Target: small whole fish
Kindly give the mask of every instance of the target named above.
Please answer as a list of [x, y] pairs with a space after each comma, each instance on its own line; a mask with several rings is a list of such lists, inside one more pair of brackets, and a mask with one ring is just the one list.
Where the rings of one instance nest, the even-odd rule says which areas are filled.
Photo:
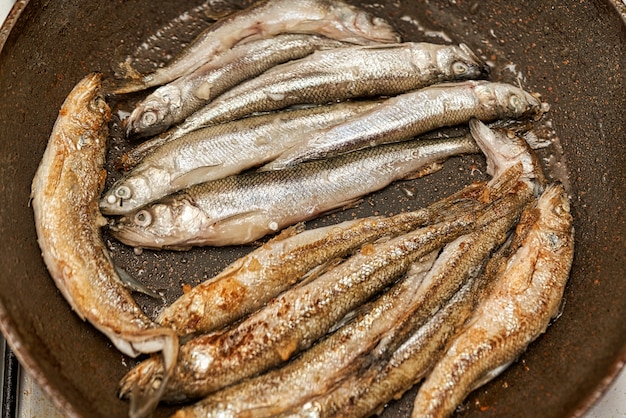
[[[217, 125], [192, 132], [172, 142], [167, 143], [155, 149], [148, 155], [131, 171], [113, 185], [104, 195], [100, 202], [100, 209], [104, 214], [115, 215], [126, 214], [162, 197], [193, 185], [226, 177], [271, 160], [294, 145], [298, 138], [295, 132], [305, 132], [323, 128], [343, 121], [377, 105], [376, 101], [359, 101], [255, 116], [225, 124]], [[130, 163], [133, 157], [132, 151], [125, 159], [125, 163]]]
[[208, 28], [178, 56], [165, 66], [148, 75], [136, 75], [137, 80], [131, 81], [115, 90], [116, 94], [138, 91], [154, 86], [165, 84], [195, 70], [218, 54], [240, 43], [274, 36], [283, 33], [303, 33], [316, 34], [346, 42], [358, 44], [366, 44], [398, 42], [400, 38], [388, 23], [381, 18], [373, 16], [366, 11], [338, 0], [303, 0], [296, 3], [291, 0], [264, 0], [256, 3], [250, 7], [233, 13], [219, 20]]
[[[412, 263], [443, 246], [474, 226], [477, 215], [472, 212], [416, 230], [385, 241], [366, 245], [345, 261], [313, 280], [291, 288], [236, 325], [221, 332], [196, 337], [181, 345], [176, 369], [161, 392], [162, 400], [177, 402], [201, 397], [281, 364], [308, 347], [331, 330], [339, 320], [388, 286], [405, 273]], [[163, 368], [161, 358], [152, 357], [130, 370], [120, 383], [120, 396], [137, 396], [154, 399], [154, 379], [159, 378]]]
[[348, 373], [355, 368], [355, 364], [367, 359], [366, 353], [373, 348], [384, 333], [406, 314], [410, 308], [416, 292], [423, 277], [428, 271], [437, 257], [437, 252], [433, 252], [412, 264], [405, 276], [375, 300], [358, 309], [353, 319], [309, 349], [293, 361], [280, 368], [224, 389], [207, 397], [195, 404], [178, 411], [174, 417], [212, 417], [244, 415], [253, 411], [255, 416], [275, 416], [315, 395], [319, 395], [329, 390]]
[[440, 127], [467, 123], [472, 117], [487, 122], [502, 119], [516, 119], [540, 116], [547, 108], [538, 99], [521, 89], [508, 84], [471, 80], [459, 83], [449, 83], [432, 86], [390, 98], [380, 106], [338, 125], [310, 134], [299, 146], [295, 147], [264, 167], [265, 170], [277, 170], [309, 160], [323, 158], [379, 144], [405, 140]]
[[[312, 269], [323, 267], [339, 257], [345, 256], [363, 244], [385, 237], [392, 237], [419, 227], [448, 219], [468, 211], [476, 211], [486, 204], [484, 198], [485, 183], [478, 183], [467, 186], [460, 191], [425, 208], [399, 214], [388, 218], [380, 217], [371, 217], [330, 226], [297, 232], [297, 228], [289, 228], [273, 239], [233, 263], [216, 276], [202, 283], [185, 293], [162, 312], [156, 320], [162, 325], [173, 328], [182, 336], [216, 330], [232, 323], [255, 311], [295, 283], [309, 278]], [[506, 182], [491, 191], [492, 198], [499, 197], [511, 187]], [[313, 274], [321, 274], [314, 269]]]
[[[39, 245], [46, 265], [56, 285], [78, 316], [106, 335], [121, 352], [132, 357], [145, 353], [161, 352], [165, 366], [159, 382], [166, 383], [178, 353], [178, 338], [173, 330], [159, 326], [149, 319], [135, 302], [121, 280], [101, 236], [100, 228], [107, 223], [98, 210], [98, 202], [105, 176], [103, 169], [108, 132], [107, 124], [112, 114], [101, 93], [101, 74], [92, 73], [79, 82], [67, 97], [61, 108], [46, 149], [32, 183], [32, 202]], [[148, 402], [144, 404], [131, 403], [130, 417], [146, 416], [156, 404]]]
[[533, 340], [545, 331], [551, 319], [557, 314], [573, 260], [574, 242], [572, 222], [567, 195], [561, 185], [553, 184], [547, 187], [536, 204], [525, 211], [516, 230], [521, 244], [506, 264], [486, 299], [479, 305], [476, 311], [459, 335], [455, 337], [442, 359], [438, 362], [421, 387], [416, 398], [412, 417], [446, 417], [451, 415], [455, 409], [471, 391], [495, 377], [517, 358]]
[[333, 209], [342, 207], [354, 202], [369, 193], [381, 189], [394, 181], [423, 174], [426, 168], [430, 172], [439, 167], [432, 165], [454, 155], [476, 152], [478, 148], [472, 138], [462, 137], [440, 141], [427, 141], [419, 140], [381, 146], [349, 154], [332, 159], [315, 161], [286, 170], [248, 173], [196, 185], [148, 205], [116, 220], [110, 226], [111, 232], [117, 239], [131, 246], [150, 248], [185, 249], [195, 245], [207, 245], [218, 246], [248, 243], [293, 224], [306, 220]]
[[276, 66], [257, 77], [240, 84], [217, 98], [180, 124], [140, 145], [137, 149], [150, 149], [153, 145], [173, 140], [196, 129], [241, 118], [256, 112], [276, 110], [299, 104], [322, 104], [351, 98], [398, 94], [439, 82], [480, 78], [486, 75], [488, 67], [465, 45], [445, 45], [408, 42], [399, 44], [368, 46], [356, 46], [318, 51], [305, 58]]
[[172, 125], [179, 123], [206, 104], [229, 89], [243, 81], [258, 75], [279, 64], [309, 55], [316, 50], [335, 48], [346, 45], [342, 42], [320, 36], [303, 34], [284, 34], [268, 39], [263, 39], [236, 45], [231, 49], [227, 50], [193, 72], [158, 88], [136, 106], [125, 123], [128, 136], [145, 137], [159, 134]]

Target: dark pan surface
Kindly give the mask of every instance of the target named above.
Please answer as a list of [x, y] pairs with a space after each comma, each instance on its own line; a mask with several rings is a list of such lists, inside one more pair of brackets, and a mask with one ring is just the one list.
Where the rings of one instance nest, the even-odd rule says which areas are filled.
[[[525, 1], [366, 1], [361, 3], [393, 21], [406, 39], [442, 41], [442, 37], [428, 37], [418, 26], [443, 32], [455, 42], [464, 41], [496, 65], [492, 78], [514, 82], [518, 76], [527, 89], [539, 92], [551, 106], [549, 118], [563, 148], [542, 153], [551, 168], [556, 177], [567, 170], [572, 200], [577, 242], [576, 255], [561, 317], [501, 377], [473, 393], [457, 412], [460, 417], [567, 417], [580, 415], [614, 376], [626, 355], [626, 249], [625, 240], [626, 176], [626, 26], [609, 0]], [[195, 4], [191, 1], [175, 1], [153, 7], [154, 1], [99, 0], [90, 2], [33, 0], [27, 4], [0, 53], [0, 326], [23, 364], [68, 415], [91, 417], [125, 417], [128, 405], [114, 396], [118, 380], [134, 362], [119, 354], [105, 338], [74, 315], [53, 284], [41, 259], [29, 203], [30, 184], [61, 104], [75, 83], [88, 72], [96, 69], [111, 75], [114, 63], [120, 61], [152, 31]], [[169, 301], [181, 293], [183, 283], [194, 284], [212, 275], [249, 248], [199, 249], [180, 254], [145, 252], [140, 255], [112, 240], [111, 250], [121, 265], [156, 289], [165, 291]], [[357, 208], [310, 223], [316, 225], [375, 213], [388, 214], [419, 207], [481, 177], [472, 167], [484, 168], [482, 156], [470, 156], [449, 161], [442, 171], [419, 181], [397, 184], [365, 200]], [[385, 409], [384, 416], [407, 416], [416, 389]], [[140, 298], [151, 315], [160, 307]], [[160, 408], [155, 416], [166, 416], [172, 409]], [[408, 197], [404, 189], [415, 191], [416, 197]], [[127, 145], [114, 139], [113, 148]]]

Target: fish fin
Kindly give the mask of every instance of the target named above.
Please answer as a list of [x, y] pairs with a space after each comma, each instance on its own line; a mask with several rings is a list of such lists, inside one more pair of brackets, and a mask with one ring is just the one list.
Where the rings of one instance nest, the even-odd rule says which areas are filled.
[[136, 279], [131, 276], [130, 274], [120, 267], [114, 264], [115, 269], [123, 283], [125, 287], [133, 291], [145, 294], [156, 299], [164, 300], [164, 296], [157, 293], [147, 287], [142, 283]]
[[267, 242], [275, 242], [290, 238], [302, 232], [307, 228], [304, 222], [301, 222], [297, 224], [284, 229], [280, 233]]
[[443, 165], [439, 162], [435, 162], [419, 169], [418, 171], [410, 173], [403, 178], [403, 180], [410, 180], [417, 179], [436, 172], [442, 169]]
[[186, 188], [192, 185], [208, 181], [209, 180], [213, 180], [212, 178], [208, 178], [209, 174], [218, 166], [222, 165], [222, 162], [218, 162], [214, 164], [209, 164], [202, 166], [180, 175], [173, 178], [170, 183], [173, 186], [177, 188]]

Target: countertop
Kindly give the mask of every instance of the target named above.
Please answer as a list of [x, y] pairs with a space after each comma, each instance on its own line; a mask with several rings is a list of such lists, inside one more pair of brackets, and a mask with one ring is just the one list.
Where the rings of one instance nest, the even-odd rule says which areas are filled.
[[[46, 417], [55, 418], [63, 418], [62, 414], [58, 413], [52, 404], [34, 380], [26, 373], [22, 371], [20, 378], [20, 388], [21, 394], [18, 414], [20, 418]], [[604, 396], [585, 414], [583, 418], [626, 418], [626, 370], [623, 370], [619, 377], [614, 381]], [[3, 22], [15, 0], [0, 0], [0, 22]]]

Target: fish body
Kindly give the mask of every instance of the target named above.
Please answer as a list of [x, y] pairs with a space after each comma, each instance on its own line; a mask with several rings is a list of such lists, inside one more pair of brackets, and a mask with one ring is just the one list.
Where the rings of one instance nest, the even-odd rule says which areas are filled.
[[[476, 218], [474, 212], [419, 229], [383, 242], [368, 244], [345, 261], [312, 281], [291, 288], [272, 300], [263, 308], [236, 325], [222, 332], [197, 337], [181, 345], [176, 369], [162, 394], [165, 401], [180, 401], [200, 397], [279, 365], [308, 347], [325, 334], [342, 318], [403, 275], [412, 263], [453, 240], [474, 225]], [[130, 397], [147, 392], [141, 396], [151, 396], [153, 379], [161, 373], [162, 363], [158, 357], [154, 357], [138, 365], [123, 378], [120, 384], [120, 393]]]
[[[108, 131], [107, 126], [111, 113], [100, 92], [102, 74], [92, 73], [78, 83], [63, 103], [42, 159], [32, 183], [32, 202], [39, 245], [46, 265], [58, 288], [76, 313], [108, 337], [119, 350], [125, 354], [134, 357], [142, 353], [162, 352], [166, 367], [161, 379], [165, 381], [177, 355], [178, 339], [172, 330], [158, 326], [144, 314], [123, 285], [101, 236], [100, 228], [107, 223], [98, 210], [98, 202], [106, 174], [103, 169]], [[130, 416], [141, 416], [149, 411], [133, 404]], [[155, 404], [150, 404], [145, 407], [149, 409]]]
[[429, 271], [438, 253], [434, 252], [412, 264], [406, 275], [380, 297], [358, 309], [353, 319], [309, 349], [296, 359], [282, 367], [232, 386], [213, 394], [193, 405], [177, 412], [176, 417], [219, 417], [229, 413], [231, 416], [244, 415], [253, 411], [256, 416], [274, 416], [311, 397], [327, 392], [351, 370], [355, 369], [355, 364], [367, 360], [366, 353], [374, 347], [382, 335], [400, 319], [410, 307], [423, 276]]
[[322, 104], [351, 98], [398, 94], [439, 82], [480, 78], [486, 75], [486, 67], [467, 46], [406, 42], [406, 43], [375, 46], [356, 46], [318, 51], [305, 58], [276, 66], [257, 77], [242, 83], [218, 97], [177, 126], [150, 140], [141, 147], [147, 146], [153, 141], [170, 141], [199, 128], [240, 118], [258, 112], [276, 110], [299, 104]]
[[127, 93], [167, 83], [195, 70], [218, 54], [241, 42], [246, 42], [258, 39], [267, 38], [284, 33], [303, 33], [316, 34], [346, 42], [360, 44], [399, 42], [399, 37], [389, 24], [382, 19], [354, 6], [346, 4], [342, 1], [320, 0], [303, 0], [296, 3], [290, 0], [265, 0], [256, 3], [250, 7], [233, 13], [219, 20], [204, 31], [180, 54], [165, 66], [117, 89], [114, 93]]
[[502, 83], [469, 80], [464, 82], [440, 84], [392, 97], [376, 108], [364, 113], [341, 124], [311, 134], [297, 146], [264, 167], [265, 170], [280, 169], [313, 159], [323, 158], [379, 144], [405, 140], [437, 128], [466, 123], [473, 117], [486, 122], [502, 119], [516, 119], [539, 116], [546, 109], [537, 98], [517, 87]]
[[[309, 108], [256, 116], [191, 132], [175, 141], [167, 143], [155, 149], [148, 155], [131, 171], [118, 181], [105, 193], [100, 202], [100, 208], [103, 213], [111, 215], [119, 215], [131, 212], [150, 202], [182, 189], [197, 184], [226, 177], [271, 160], [287, 149], [295, 145], [299, 133], [320, 129], [343, 121], [377, 105], [377, 101], [361, 101]], [[132, 150], [125, 162], [128, 163], [134, 156]]]
[[170, 126], [178, 123], [224, 92], [245, 80], [258, 75], [276, 65], [306, 56], [317, 50], [335, 48], [346, 45], [342, 42], [320, 36], [301, 34], [284, 34], [268, 39], [262, 39], [237, 45], [217, 56], [206, 64], [191, 73], [160, 87], [139, 103], [125, 122], [128, 136], [143, 137], [155, 135], [164, 131]]
[[562, 186], [554, 184], [547, 187], [536, 203], [525, 211], [516, 230], [521, 244], [503, 268], [486, 299], [479, 305], [475, 313], [461, 332], [451, 343], [444, 356], [437, 364], [421, 387], [416, 398], [412, 417], [448, 417], [472, 390], [490, 380], [516, 359], [532, 341], [545, 331], [550, 321], [557, 314], [573, 260], [574, 242], [572, 220], [569, 210], [568, 198]]
[[184, 249], [196, 245], [207, 245], [218, 246], [248, 243], [288, 226], [353, 202], [368, 193], [381, 189], [395, 180], [406, 178], [427, 167], [451, 156], [476, 151], [476, 146], [472, 138], [463, 137], [441, 141], [417, 141], [386, 145], [378, 148], [360, 151], [332, 159], [315, 161], [286, 170], [250, 173], [196, 185], [148, 205], [117, 220], [110, 227], [116, 238], [129, 245], [150, 248]]
[[[479, 210], [484, 205], [482, 189], [486, 184], [477, 183], [466, 187], [460, 191], [425, 208], [388, 217], [371, 217], [342, 223], [335, 225], [298, 232], [296, 228], [290, 228], [245, 256], [237, 260], [216, 276], [202, 283], [185, 293], [162, 312], [156, 320], [162, 325], [175, 329], [181, 336], [214, 331], [228, 325], [257, 310], [271, 299], [308, 276], [311, 270], [345, 256], [360, 246], [384, 237], [392, 237], [419, 227], [454, 217], [466, 212]], [[505, 187], [496, 193], [504, 193]]]

